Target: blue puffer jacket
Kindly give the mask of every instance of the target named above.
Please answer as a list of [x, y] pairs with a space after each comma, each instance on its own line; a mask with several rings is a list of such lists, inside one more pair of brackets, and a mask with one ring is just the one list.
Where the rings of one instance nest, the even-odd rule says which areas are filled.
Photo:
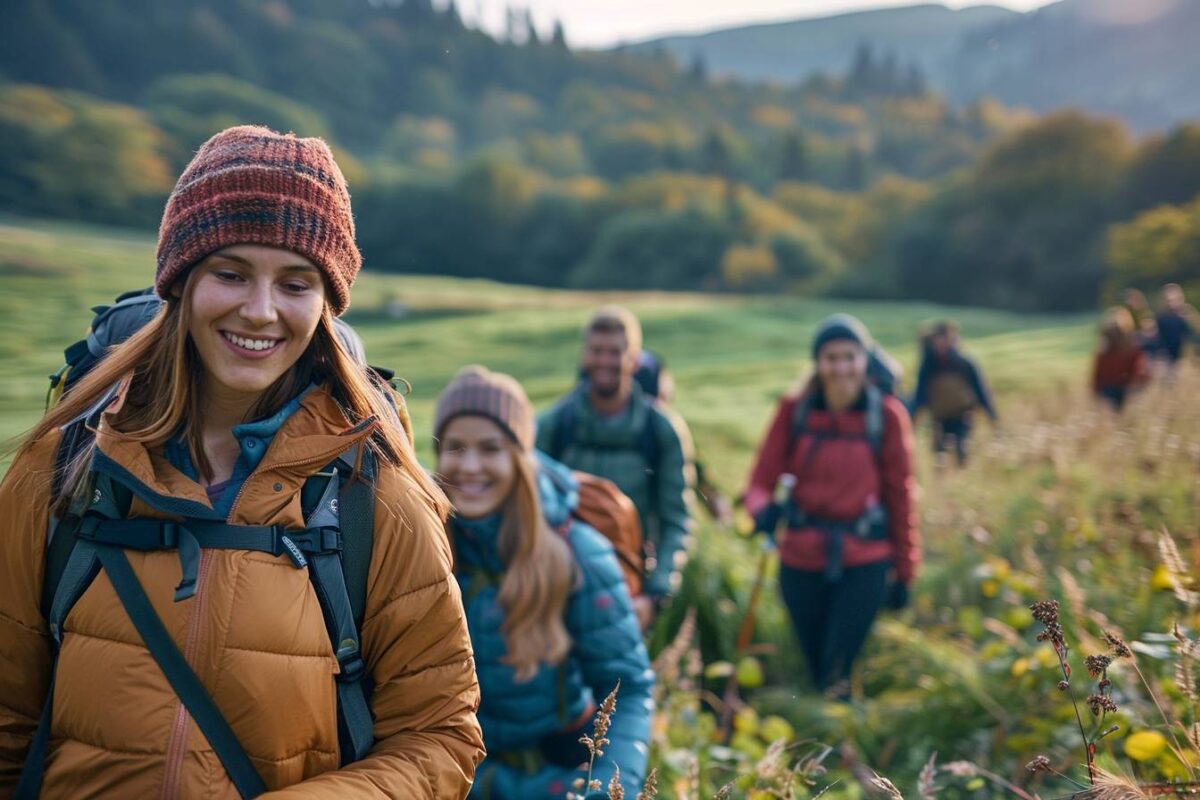
[[[593, 774], [607, 785], [616, 763], [628, 797], [636, 795], [645, 776], [654, 678], [622, 572], [610, 543], [594, 529], [574, 519], [565, 535], [578, 565], [579, 584], [568, 600], [565, 623], [572, 640], [572, 649], [563, 665], [543, 665], [529, 681], [516, 682], [514, 668], [500, 661], [507, 651], [501, 630], [504, 613], [497, 600], [497, 584], [504, 565], [497, 549], [500, 515], [478, 520], [456, 520], [452, 526], [456, 555], [456, 572], [462, 589], [482, 697], [478, 714], [489, 756], [479, 768], [470, 797], [497, 800], [547, 798], [562, 798], [584, 771], [545, 763], [516, 766], [523, 754], [535, 751], [544, 739], [588, 718], [588, 712], [621, 681], [621, 688], [608, 737], [611, 741]], [[555, 530], [567, 522], [578, 495], [568, 469], [544, 457], [539, 485], [544, 514]]]

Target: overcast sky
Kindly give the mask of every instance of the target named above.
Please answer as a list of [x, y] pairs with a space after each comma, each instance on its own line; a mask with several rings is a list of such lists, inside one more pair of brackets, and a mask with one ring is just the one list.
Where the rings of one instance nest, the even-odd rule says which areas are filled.
[[[464, 17], [496, 33], [503, 33], [506, 8], [530, 9], [540, 30], [548, 32], [557, 18], [563, 21], [569, 43], [577, 47], [602, 47], [668, 33], [695, 32], [750, 23], [822, 16], [860, 9], [913, 4], [918, 0], [458, 0], [458, 5]], [[1046, 4], [1051, 0], [990, 0], [993, 4], [1026, 11]], [[947, 0], [946, 5], [960, 7], [983, 4], [981, 0]]]

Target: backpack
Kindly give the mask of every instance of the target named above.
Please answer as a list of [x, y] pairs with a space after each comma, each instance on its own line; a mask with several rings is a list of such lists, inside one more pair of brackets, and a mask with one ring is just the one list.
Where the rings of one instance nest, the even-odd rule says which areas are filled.
[[[883, 408], [884, 398], [887, 393], [869, 382], [865, 388], [866, 403], [864, 436], [877, 458], [881, 454], [884, 428], [884, 419]], [[802, 434], [806, 432], [808, 418], [814, 403], [815, 393], [810, 387], [799, 399], [793, 412], [791, 431], [787, 452], [792, 454]]]
[[878, 344], [874, 342], [868, 350], [867, 375], [868, 381], [886, 395], [900, 395], [904, 374], [903, 366], [892, 356]]
[[[597, 530], [613, 544], [633, 597], [640, 595], [646, 574], [655, 567], [654, 543], [646, 539], [638, 510], [630, 498], [611, 480], [581, 471], [572, 471], [580, 493], [574, 514]], [[573, 396], [565, 402], [558, 416], [548, 455], [558, 461], [574, 438], [577, 424], [577, 411]], [[656, 473], [661, 459], [661, 449], [654, 426], [654, 413], [649, 413], [644, 425], [637, 435], [637, 448], [650, 473]], [[655, 505], [656, 481], [649, 481], [651, 506]]]
[[[565, 401], [559, 414], [548, 454], [558, 461], [567, 448], [574, 440], [578, 420], [574, 397], [572, 396]], [[654, 427], [654, 415], [651, 413], [647, 415], [646, 423], [638, 433], [637, 440], [637, 448], [650, 472], [656, 472], [661, 458], [661, 449]], [[653, 401], [646, 399], [647, 403], [654, 412]]]
[[65, 363], [60, 369], [49, 377], [50, 387], [47, 393], [46, 410], [52, 408], [66, 391], [78, 383], [103, 357], [108, 349], [122, 343], [152, 320], [164, 303], [155, 292], [154, 287], [126, 292], [118, 296], [112, 305], [93, 306], [94, 317], [85, 338], [72, 344], [64, 351]]
[[928, 404], [933, 419], [940, 421], [961, 419], [978, 404], [976, 394], [967, 377], [961, 369], [955, 369], [939, 372], [929, 379]]
[[[641, 594], [645, 572], [643, 532], [638, 512], [632, 501], [610, 480], [584, 472], [571, 471], [578, 486], [578, 500], [572, 512], [573, 517], [587, 524], [602, 534], [612, 544], [632, 598]], [[565, 536], [569, 529], [570, 520], [559, 531]]]
[[[199, 560], [200, 547], [256, 550], [289, 557], [295, 567], [308, 569], [340, 670], [336, 678], [339, 751], [342, 765], [364, 758], [374, 740], [369, 698], [372, 687], [359, 646], [374, 533], [374, 460], [368, 448], [355, 447], [306, 481], [300, 494], [306, 529], [296, 531], [264, 526], [244, 526], [191, 518], [176, 521], [125, 518], [133, 496], [129, 488], [106, 475], [97, 475], [90, 503], [67, 512], [53, 527], [47, 549], [42, 605], [55, 644], [51, 686], [17, 789], [16, 798], [38, 797], [49, 742], [54, 670], [66, 616], [102, 568], [151, 654], [217, 754], [242, 797], [255, 797], [267, 789], [233, 732], [163, 626], [129, 564], [125, 550], [179, 550], [185, 578], [176, 591], [176, 601], [190, 597], [186, 562]], [[48, 408], [97, 365], [108, 349], [124, 341], [153, 318], [162, 302], [150, 289], [121, 295], [112, 306], [98, 306], [87, 337], [65, 349], [66, 365], [51, 377]], [[65, 426], [57, 454], [53, 496], [60, 496], [63, 470], [91, 441], [99, 416], [112, 396], [111, 390], [97, 405]], [[385, 391], [388, 401], [397, 409], [396, 397]], [[386, 382], [391, 377], [374, 370]]]
[[[796, 503], [793, 495], [789, 494], [786, 503], [776, 512], [786, 517], [789, 528], [814, 527], [824, 531], [829, 535], [825, 576], [829, 580], [837, 580], [843, 572], [844, 537], [851, 536], [866, 540], [881, 540], [887, 538], [888, 515], [885, 507], [879, 501], [870, 506], [856, 520], [834, 520], [822, 518], [808, 513]], [[869, 382], [865, 389], [866, 404], [864, 437], [869, 444], [875, 457], [876, 468], [882, 472], [881, 455], [884, 430], [884, 416], [883, 409], [885, 394], [878, 386]], [[815, 393], [809, 389], [798, 401], [794, 410], [787, 456], [789, 463], [801, 436], [807, 431], [807, 421], [813, 405]], [[818, 437], [835, 438], [827, 434], [817, 433]]]

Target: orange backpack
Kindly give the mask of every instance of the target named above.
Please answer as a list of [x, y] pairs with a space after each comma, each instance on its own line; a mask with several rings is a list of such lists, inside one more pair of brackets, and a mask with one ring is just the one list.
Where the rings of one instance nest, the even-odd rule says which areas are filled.
[[[591, 526], [609, 540], [615, 550], [632, 598], [642, 593], [644, 573], [643, 535], [639, 514], [633, 502], [610, 480], [584, 472], [573, 471], [572, 475], [578, 483], [579, 499], [572, 516]], [[569, 519], [560, 531], [565, 536], [570, 524]]]

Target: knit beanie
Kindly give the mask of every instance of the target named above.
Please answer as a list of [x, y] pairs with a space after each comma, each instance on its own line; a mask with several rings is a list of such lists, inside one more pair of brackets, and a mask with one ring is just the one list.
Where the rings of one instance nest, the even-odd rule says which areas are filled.
[[194, 264], [224, 247], [240, 244], [259, 244], [295, 252], [311, 260], [324, 274], [332, 291], [328, 305], [338, 315], [350, 304], [350, 288], [361, 266], [346, 182], [327, 144], [319, 138], [300, 138], [258, 126], [240, 126], [223, 130], [204, 143], [182, 174], [168, 200], [159, 231], [155, 289], [165, 299], [172, 284]]
[[872, 343], [872, 338], [863, 323], [854, 316], [847, 314], [834, 314], [821, 321], [817, 326], [812, 345], [812, 357], [816, 359], [822, 347], [829, 342], [837, 340], [848, 340], [854, 342], [868, 350]]
[[465, 415], [481, 416], [492, 420], [517, 444], [524, 450], [533, 450], [535, 434], [534, 409], [521, 385], [512, 376], [491, 371], [479, 365], [473, 365], [461, 369], [439, 396], [434, 417], [435, 450], [447, 424], [454, 418]]

